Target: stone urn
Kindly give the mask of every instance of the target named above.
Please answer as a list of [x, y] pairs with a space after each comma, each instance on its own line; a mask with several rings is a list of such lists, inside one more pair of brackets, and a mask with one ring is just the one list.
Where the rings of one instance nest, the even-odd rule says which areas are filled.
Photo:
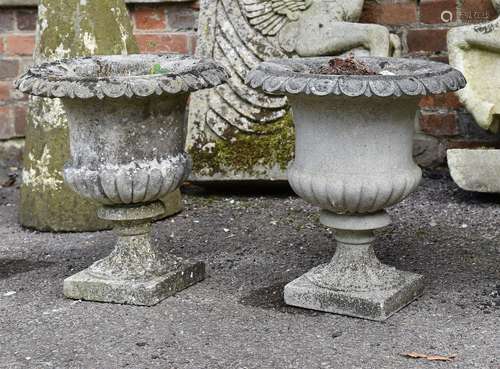
[[165, 212], [163, 203], [159, 199], [179, 188], [190, 172], [191, 160], [184, 150], [186, 135], [185, 108], [190, 92], [219, 85], [228, 78], [227, 71], [211, 60], [173, 54], [160, 55], [105, 56], [63, 60], [33, 67], [16, 82], [16, 87], [24, 93], [50, 98], [61, 98], [68, 117], [70, 137], [70, 161], [65, 165], [64, 178], [68, 185], [82, 196], [96, 200], [103, 205], [98, 211], [98, 217], [114, 222], [118, 241], [110, 255], [64, 281], [64, 293], [67, 298], [142, 305], [153, 305], [204, 278], [204, 263], [186, 260], [168, 253], [165, 246], [151, 241], [151, 221]]
[[373, 247], [374, 231], [391, 224], [390, 218], [384, 209], [401, 201], [417, 187], [421, 178], [421, 171], [412, 158], [412, 145], [415, 113], [421, 96], [458, 90], [466, 85], [462, 74], [445, 64], [420, 60], [369, 57], [356, 59], [373, 75], [357, 75], [319, 74], [331, 58], [301, 58], [263, 62], [248, 75], [246, 83], [269, 94], [287, 94], [292, 107], [296, 131], [295, 160], [289, 165], [288, 179], [295, 192], [306, 201], [321, 208], [320, 223], [334, 229], [337, 248], [331, 262], [314, 268], [285, 286], [284, 295], [286, 304], [317, 310], [376, 320], [384, 320], [419, 296], [423, 290], [423, 276], [382, 264], [375, 255]]

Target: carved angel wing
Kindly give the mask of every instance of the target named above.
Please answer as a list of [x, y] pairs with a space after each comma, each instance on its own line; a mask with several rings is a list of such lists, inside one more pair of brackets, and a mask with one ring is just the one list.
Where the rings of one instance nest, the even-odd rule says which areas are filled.
[[244, 12], [249, 21], [249, 23], [262, 33], [263, 35], [270, 36], [275, 36], [288, 21], [296, 21], [299, 17], [300, 12], [306, 9], [311, 5], [313, 0], [241, 0]]

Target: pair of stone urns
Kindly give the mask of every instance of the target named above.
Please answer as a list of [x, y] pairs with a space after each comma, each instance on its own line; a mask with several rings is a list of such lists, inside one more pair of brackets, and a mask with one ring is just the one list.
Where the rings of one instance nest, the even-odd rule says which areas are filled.
[[[321, 223], [335, 230], [336, 251], [331, 262], [317, 267], [291, 282], [284, 289], [285, 302], [290, 305], [376, 320], [384, 320], [423, 292], [423, 277], [413, 273], [400, 271], [379, 262], [373, 251], [374, 230], [390, 225], [390, 218], [383, 209], [399, 202], [417, 187], [422, 172], [412, 159], [412, 144], [415, 112], [421, 96], [455, 91], [465, 86], [465, 80], [461, 73], [445, 64], [421, 60], [367, 57], [358, 59], [375, 73], [368, 75], [353, 74], [343, 75], [317, 73], [332, 58], [296, 58], [262, 62], [246, 76], [246, 85], [270, 94], [287, 95], [293, 111], [296, 134], [295, 158], [288, 170], [289, 182], [296, 193], [308, 202], [321, 208]], [[160, 199], [180, 186], [190, 172], [191, 162], [184, 150], [186, 135], [185, 108], [190, 92], [223, 84], [229, 76], [223, 67], [210, 60], [175, 54], [158, 55], [105, 56], [58, 61], [33, 67], [16, 82], [16, 88], [28, 94], [50, 98], [61, 98], [69, 119], [71, 158], [64, 170], [65, 181], [78, 193], [101, 203], [99, 218], [114, 221], [118, 242], [110, 255], [64, 281], [64, 293], [68, 298], [151, 306], [204, 278], [204, 264], [183, 259], [166, 252], [165, 248], [151, 241], [151, 222], [163, 214], [164, 208]]]

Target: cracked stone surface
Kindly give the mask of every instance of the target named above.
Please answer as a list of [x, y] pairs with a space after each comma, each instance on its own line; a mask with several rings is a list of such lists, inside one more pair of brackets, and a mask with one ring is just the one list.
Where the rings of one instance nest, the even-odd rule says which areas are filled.
[[[382, 262], [395, 267], [425, 275], [425, 292], [422, 297], [383, 323], [362, 320], [285, 306], [281, 296], [284, 285], [314, 266], [328, 261], [334, 253], [333, 233], [319, 224], [316, 208], [282, 190], [255, 194], [236, 193], [231, 188], [218, 192], [201, 192], [191, 188], [184, 198], [186, 209], [180, 216], [154, 224], [154, 237], [175, 255], [203, 260], [207, 262], [207, 279], [151, 308], [72, 301], [63, 298], [61, 287], [63, 279], [111, 252], [114, 238], [111, 232], [62, 234], [45, 234], [23, 230], [16, 221], [17, 192], [14, 188], [0, 189], [0, 368], [62, 368], [67, 369], [92, 368], [177, 369], [210, 368], [293, 369], [358, 368], [405, 369], [424, 368], [498, 369], [498, 327], [500, 323], [499, 262], [500, 229], [496, 223], [484, 219], [499, 219], [500, 196], [470, 194], [458, 189], [449, 178], [426, 179], [414, 195], [388, 210], [396, 223], [379, 233], [374, 249]], [[410, 351], [435, 354], [456, 354], [457, 358], [446, 364], [411, 360], [398, 355]]]

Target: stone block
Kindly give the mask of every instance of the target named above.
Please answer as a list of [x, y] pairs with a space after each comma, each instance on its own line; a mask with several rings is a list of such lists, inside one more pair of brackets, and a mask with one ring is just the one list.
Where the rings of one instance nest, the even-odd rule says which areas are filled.
[[64, 296], [72, 299], [126, 304], [152, 306], [184, 289], [194, 284], [203, 280], [205, 276], [205, 267], [203, 263], [199, 262], [194, 262], [185, 260], [176, 270], [172, 270], [163, 275], [143, 280], [132, 280], [103, 278], [93, 274], [89, 270], [84, 270], [64, 280]]
[[461, 188], [467, 191], [481, 192], [486, 193], [500, 193], [500, 150], [494, 149], [452, 149], [447, 151], [447, 156], [450, 173], [455, 183]]
[[285, 286], [284, 293], [284, 299], [287, 304], [304, 308], [351, 316], [370, 320], [383, 321], [410, 303], [423, 293], [424, 285], [424, 278], [420, 275], [412, 273], [393, 270], [404, 281], [396, 288], [392, 288], [381, 290], [373, 290], [360, 292], [352, 291], [338, 291], [320, 287], [312, 283], [308, 277], [310, 273], [314, 273], [314, 269]]

